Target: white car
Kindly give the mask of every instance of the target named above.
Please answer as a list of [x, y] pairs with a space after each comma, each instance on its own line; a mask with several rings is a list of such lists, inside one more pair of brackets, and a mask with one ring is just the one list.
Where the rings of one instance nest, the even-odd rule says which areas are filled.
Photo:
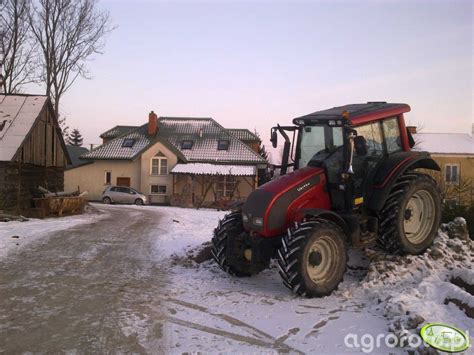
[[119, 203], [143, 205], [148, 203], [147, 197], [143, 194], [137, 191], [132, 188], [123, 186], [109, 186], [103, 191], [102, 196], [102, 200], [104, 204]]

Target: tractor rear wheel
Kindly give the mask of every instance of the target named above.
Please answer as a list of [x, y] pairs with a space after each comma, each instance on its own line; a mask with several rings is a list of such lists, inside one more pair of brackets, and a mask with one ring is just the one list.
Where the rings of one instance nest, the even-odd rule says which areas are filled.
[[227, 254], [229, 241], [236, 237], [243, 232], [242, 215], [240, 211], [235, 211], [225, 216], [223, 220], [219, 221], [218, 227], [214, 230], [214, 234], [211, 243], [211, 253], [214, 259], [220, 268], [231, 275], [239, 277], [251, 276], [251, 271], [243, 269], [243, 265], [238, 266], [230, 264], [227, 259]]
[[341, 228], [334, 223], [326, 220], [310, 220], [302, 223], [293, 228], [289, 229], [287, 234], [282, 239], [282, 245], [278, 252], [278, 263], [280, 274], [286, 287], [295, 293], [307, 297], [317, 297], [326, 296], [336, 289], [342, 280], [346, 269], [347, 257], [347, 252], [344, 240], [345, 236]]
[[412, 254], [414, 255], [423, 253], [432, 243], [439, 227], [441, 215], [441, 202], [440, 193], [437, 185], [433, 178], [428, 175], [416, 172], [409, 172], [399, 177], [390, 193], [381, 212], [379, 243], [389, 252], [395, 254]]

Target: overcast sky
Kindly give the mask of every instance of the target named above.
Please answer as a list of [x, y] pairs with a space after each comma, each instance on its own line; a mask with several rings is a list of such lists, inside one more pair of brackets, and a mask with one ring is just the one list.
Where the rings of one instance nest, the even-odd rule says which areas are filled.
[[100, 7], [108, 10], [117, 29], [109, 36], [103, 55], [97, 56], [89, 64], [92, 80], [79, 79], [63, 99], [61, 111], [67, 117], [69, 126], [82, 132], [86, 143], [100, 143], [99, 134], [116, 124], [137, 125], [146, 123], [150, 109], [164, 116], [212, 117], [225, 127], [257, 129], [268, 144], [269, 128], [276, 123], [289, 124], [292, 118], [318, 110], [349, 103], [372, 101], [404, 102], [410, 104], [412, 112], [405, 115], [410, 123], [422, 126], [425, 132], [470, 132], [473, 119], [473, 15], [471, 1], [316, 1], [284, 2], [266, 1], [164, 2], [152, 1], [101, 1]]

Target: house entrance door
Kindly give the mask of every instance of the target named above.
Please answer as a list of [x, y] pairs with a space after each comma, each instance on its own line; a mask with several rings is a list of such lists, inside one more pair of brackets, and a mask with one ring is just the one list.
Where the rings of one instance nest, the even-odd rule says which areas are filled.
[[132, 180], [128, 177], [117, 177], [116, 181], [116, 185], [119, 186], [123, 186], [130, 187], [131, 181]]

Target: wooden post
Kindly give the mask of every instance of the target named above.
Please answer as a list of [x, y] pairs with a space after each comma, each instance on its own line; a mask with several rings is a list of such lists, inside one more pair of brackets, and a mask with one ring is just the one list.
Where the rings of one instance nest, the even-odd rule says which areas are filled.
[[20, 214], [20, 207], [21, 191], [21, 187], [22, 167], [21, 158], [18, 162], [18, 180], [17, 197], [16, 210], [17, 214]]

